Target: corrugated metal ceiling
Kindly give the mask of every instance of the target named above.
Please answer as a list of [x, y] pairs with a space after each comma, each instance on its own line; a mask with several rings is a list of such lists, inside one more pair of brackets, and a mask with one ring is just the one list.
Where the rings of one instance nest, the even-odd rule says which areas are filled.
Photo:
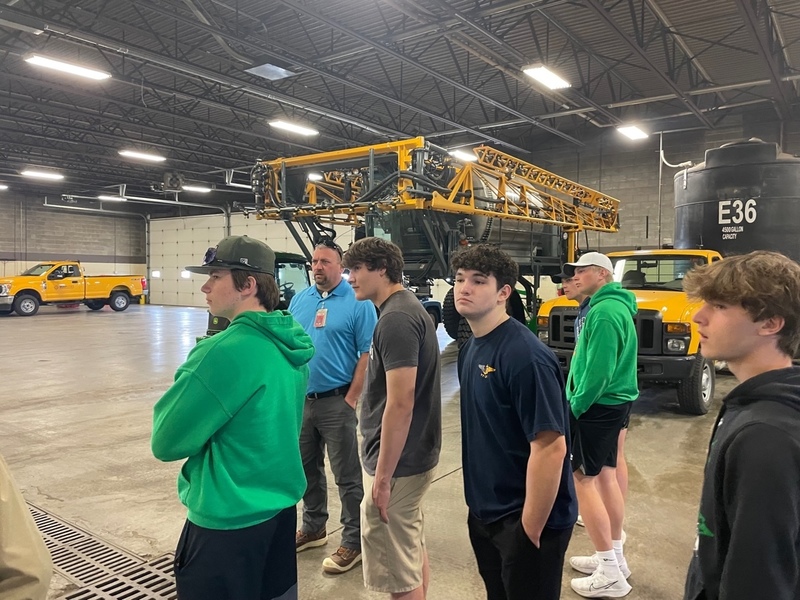
[[[378, 0], [370, 2], [351, 0], [119, 0], [72, 2], [57, 0], [0, 1], [0, 134], [6, 142], [0, 148], [0, 181], [17, 183], [19, 169], [32, 162], [71, 172], [65, 185], [80, 189], [119, 183], [142, 187], [161, 179], [165, 170], [180, 171], [193, 179], [221, 184], [224, 169], [244, 168], [257, 159], [372, 143], [404, 136], [425, 135], [444, 145], [491, 143], [519, 153], [554, 134], [579, 144], [594, 128], [642, 118], [656, 127], [660, 118], [683, 127], [706, 127], [700, 111], [739, 102], [768, 101], [777, 96], [767, 59], [753, 31], [767, 39], [766, 16], [771, 16], [777, 38], [774, 57], [786, 78], [796, 76], [800, 67], [800, 3], [790, 0], [760, 1], [759, 23], [745, 27], [739, 0], [538, 0]], [[105, 83], [84, 83], [32, 68], [22, 58], [33, 51], [110, 71], [114, 77]], [[544, 91], [520, 72], [523, 65], [545, 62], [574, 84], [572, 89], [559, 92]], [[134, 165], [118, 157], [116, 149], [123, 144], [155, 148], [168, 156], [167, 166]], [[319, 137], [306, 139], [272, 129], [267, 123], [274, 118], [294, 119], [320, 129]], [[275, 62], [297, 74], [272, 83], [244, 71], [263, 62]], [[797, 112], [797, 84], [782, 82], [783, 92]], [[705, 87], [735, 86], [720, 93], [700, 93]]]

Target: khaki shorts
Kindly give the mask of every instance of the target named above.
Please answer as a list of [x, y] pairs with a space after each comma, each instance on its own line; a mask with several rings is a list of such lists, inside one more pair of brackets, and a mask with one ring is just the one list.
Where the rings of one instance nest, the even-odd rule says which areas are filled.
[[361, 528], [363, 571], [365, 587], [372, 591], [390, 593], [404, 593], [420, 587], [423, 582], [423, 565], [425, 553], [424, 516], [421, 507], [421, 502], [433, 479], [434, 469], [424, 473], [408, 477], [393, 478], [391, 482], [391, 494], [388, 509], [389, 524], [381, 521], [379, 512], [373, 503], [372, 492], [374, 478], [364, 473], [364, 496], [361, 506]]

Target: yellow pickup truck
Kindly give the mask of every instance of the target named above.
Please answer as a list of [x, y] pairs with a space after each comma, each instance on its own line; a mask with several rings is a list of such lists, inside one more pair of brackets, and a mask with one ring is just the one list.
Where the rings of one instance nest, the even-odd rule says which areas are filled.
[[[722, 258], [718, 252], [710, 250], [689, 250], [666, 249], [616, 252], [608, 254], [614, 267], [614, 279], [635, 294], [639, 312], [635, 318], [638, 337], [638, 378], [641, 385], [672, 385], [677, 387], [678, 403], [682, 411], [691, 414], [705, 414], [710, 408], [713, 398], [715, 379], [714, 364], [699, 354], [699, 337], [692, 317], [701, 304], [690, 301], [682, 289], [682, 280], [686, 272], [696, 266], [716, 261]], [[575, 323], [578, 307], [577, 303], [562, 296], [542, 304], [538, 313], [537, 323], [539, 338], [556, 353], [565, 371], [569, 368], [575, 341]]]
[[38, 264], [18, 276], [7, 278], [0, 278], [0, 314], [7, 314], [13, 311], [22, 316], [34, 316], [42, 304], [69, 304], [84, 303], [92, 310], [100, 310], [107, 304], [115, 311], [124, 311], [132, 301], [137, 301], [142, 296], [147, 294], [147, 282], [144, 276], [120, 275], [86, 276], [80, 263], [76, 261], [53, 261]]

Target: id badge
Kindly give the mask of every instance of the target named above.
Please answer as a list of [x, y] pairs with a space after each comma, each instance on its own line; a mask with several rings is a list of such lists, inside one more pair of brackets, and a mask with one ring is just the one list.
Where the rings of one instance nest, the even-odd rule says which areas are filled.
[[314, 328], [320, 328], [325, 327], [326, 323], [327, 315], [327, 308], [321, 308], [316, 311], [314, 322]]

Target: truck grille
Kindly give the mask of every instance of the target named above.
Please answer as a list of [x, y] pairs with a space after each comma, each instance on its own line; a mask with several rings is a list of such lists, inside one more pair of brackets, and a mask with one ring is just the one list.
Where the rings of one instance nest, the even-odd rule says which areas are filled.
[[[654, 310], [640, 310], [634, 317], [634, 321], [638, 340], [639, 354], [646, 355], [662, 355], [662, 335], [663, 330], [661, 312]], [[575, 344], [575, 322], [577, 317], [578, 309], [573, 307], [556, 307], [551, 311], [549, 324], [550, 346], [555, 348], [568, 349], [573, 349]]]
[[638, 353], [644, 355], [659, 355], [663, 353], [662, 346], [662, 337], [663, 333], [662, 316], [660, 312], [655, 310], [641, 310], [635, 315], [634, 320], [638, 339], [639, 351]]
[[565, 348], [569, 349], [574, 348], [575, 342], [575, 323], [579, 309], [570, 307], [556, 307], [550, 312], [549, 331], [550, 346], [560, 348]]

